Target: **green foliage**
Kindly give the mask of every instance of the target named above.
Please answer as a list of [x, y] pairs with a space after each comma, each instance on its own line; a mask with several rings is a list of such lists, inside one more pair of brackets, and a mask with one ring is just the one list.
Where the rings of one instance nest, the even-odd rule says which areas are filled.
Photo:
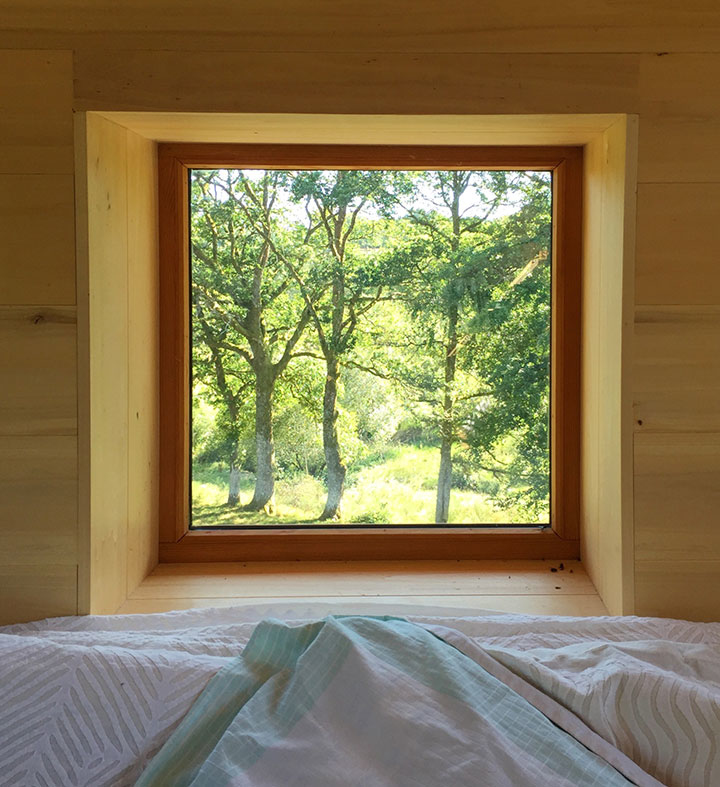
[[[336, 432], [347, 474], [344, 522], [432, 522], [441, 434], [453, 444], [451, 520], [469, 522], [547, 522], [549, 500], [550, 192], [548, 173], [510, 172], [194, 171], [191, 192], [192, 268], [193, 458], [197, 466], [198, 521], [230, 522], [261, 521], [265, 515], [218, 510], [230, 463], [254, 471], [254, 395], [262, 360], [278, 370], [271, 389], [280, 514], [272, 522], [313, 521], [324, 491], [323, 394], [329, 362], [339, 364]], [[199, 480], [207, 467], [214, 467], [214, 482]], [[252, 489], [251, 475], [240, 486]]]

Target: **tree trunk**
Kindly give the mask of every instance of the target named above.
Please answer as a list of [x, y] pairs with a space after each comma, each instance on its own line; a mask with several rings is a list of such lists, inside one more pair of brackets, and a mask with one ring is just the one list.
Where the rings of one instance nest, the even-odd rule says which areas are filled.
[[272, 424], [272, 397], [274, 385], [274, 380], [271, 373], [266, 370], [259, 370], [256, 374], [255, 398], [256, 402], [255, 421], [256, 447], [256, 480], [253, 498], [246, 508], [252, 511], [264, 511], [269, 514], [275, 513], [274, 485], [275, 479], [275, 457]]
[[438, 479], [435, 520], [436, 523], [448, 523], [449, 511], [450, 496], [452, 484], [452, 441], [443, 435], [441, 444], [440, 455], [440, 467]]
[[239, 492], [240, 470], [236, 464], [234, 459], [230, 466], [229, 481], [229, 491], [227, 503], [230, 506], [236, 506], [239, 502]]
[[445, 355], [445, 380], [443, 406], [440, 429], [441, 435], [440, 465], [436, 503], [435, 522], [439, 524], [447, 524], [449, 517], [449, 508], [452, 485], [452, 446], [454, 438], [453, 422], [454, 418], [454, 393], [453, 389], [455, 378], [458, 343], [457, 338], [458, 308], [454, 305], [450, 310], [448, 317], [448, 338]]
[[338, 519], [341, 515], [341, 506], [346, 470], [341, 457], [337, 429], [337, 423], [338, 413], [336, 407], [337, 399], [338, 365], [334, 359], [327, 362], [327, 373], [324, 390], [323, 409], [323, 439], [327, 478], [327, 498], [324, 510], [320, 518], [321, 521]]

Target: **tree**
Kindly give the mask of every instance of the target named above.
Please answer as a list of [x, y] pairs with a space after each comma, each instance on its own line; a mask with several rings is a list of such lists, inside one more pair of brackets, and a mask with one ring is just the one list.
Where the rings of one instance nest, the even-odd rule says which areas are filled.
[[[475, 317], [484, 341], [474, 346], [470, 362], [494, 392], [492, 398], [483, 402], [483, 407], [475, 409], [467, 420], [467, 439], [477, 463], [487, 468], [503, 481], [499, 488], [498, 503], [517, 507], [538, 522], [548, 515], [550, 468], [549, 436], [550, 390], [551, 271], [549, 253], [551, 219], [550, 190], [544, 177], [536, 174], [524, 184], [525, 203], [519, 212], [493, 226], [493, 244], [497, 254], [501, 254], [520, 272], [494, 289], [492, 303]], [[512, 446], [505, 461], [498, 460], [496, 450], [509, 441]]]
[[239, 483], [240, 477], [239, 458], [241, 434], [245, 425], [244, 411], [248, 396], [252, 388], [252, 381], [243, 363], [238, 365], [236, 355], [224, 349], [220, 338], [214, 331], [212, 323], [207, 315], [197, 290], [193, 288], [191, 296], [193, 300], [192, 320], [194, 333], [202, 338], [202, 342], [196, 342], [193, 347], [193, 360], [194, 378], [205, 382], [209, 390], [221, 407], [221, 417], [216, 420], [215, 428], [222, 433], [221, 441], [225, 456], [229, 464], [228, 505], [237, 505], [239, 501]]
[[382, 297], [387, 283], [371, 259], [355, 254], [352, 242], [356, 237], [359, 216], [369, 202], [382, 197], [385, 175], [381, 172], [337, 171], [296, 172], [291, 189], [296, 200], [304, 202], [309, 221], [307, 239], [319, 231], [327, 253], [323, 272], [329, 297], [315, 304], [310, 303], [307, 280], [300, 276], [295, 265], [289, 268], [304, 294], [316, 332], [326, 371], [323, 398], [323, 443], [326, 463], [327, 499], [319, 520], [332, 520], [341, 517], [341, 506], [347, 469], [342, 454], [338, 433], [338, 389], [342, 362], [354, 343], [359, 322]]
[[479, 357], [475, 347], [483, 339], [477, 331], [482, 322], [477, 318], [491, 308], [497, 288], [511, 281], [548, 240], [547, 225], [540, 222], [533, 223], [534, 234], [518, 229], [525, 224], [519, 220], [502, 222], [505, 232], [513, 225], [515, 230], [512, 238], [497, 232], [498, 222], [493, 216], [497, 209], [521, 198], [533, 204], [528, 212], [534, 215], [538, 210], [537, 190], [542, 188], [543, 179], [521, 173], [499, 172], [443, 171], [396, 175], [393, 197], [402, 214], [416, 229], [402, 252], [406, 257], [415, 258], [415, 275], [406, 280], [406, 301], [415, 317], [420, 338], [415, 342], [434, 358], [434, 364], [417, 360], [403, 372], [405, 381], [414, 385], [421, 398], [434, 407], [439, 438], [440, 460], [437, 489], [435, 523], [448, 523], [453, 471], [453, 446], [457, 442], [459, 429], [467, 424], [468, 412], [472, 402], [488, 402], [496, 393], [481, 370], [472, 366], [471, 359]]
[[[284, 182], [284, 173], [276, 171], [263, 172], [253, 179], [241, 170], [210, 172], [194, 170], [192, 194], [192, 296], [202, 337], [212, 355], [217, 389], [227, 391], [228, 353], [246, 362], [254, 378], [255, 406], [256, 479], [254, 494], [247, 509], [274, 512], [275, 454], [273, 434], [273, 398], [276, 382], [299, 352], [298, 346], [310, 319], [313, 295], [305, 306], [293, 291], [293, 284], [274, 250], [282, 243], [295, 244], [299, 239], [288, 236], [279, 237], [282, 231], [275, 219], [278, 196]], [[228, 391], [222, 396], [231, 418], [235, 405]], [[236, 471], [236, 454], [230, 453], [231, 488]], [[230, 502], [237, 500], [232, 493]]]

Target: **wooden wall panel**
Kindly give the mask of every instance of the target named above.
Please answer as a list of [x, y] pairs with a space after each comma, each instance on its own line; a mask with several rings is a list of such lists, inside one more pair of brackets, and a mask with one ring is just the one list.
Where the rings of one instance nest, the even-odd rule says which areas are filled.
[[80, 539], [85, 556], [79, 576], [80, 610], [100, 614], [114, 613], [128, 594], [157, 564], [158, 539], [157, 520], [157, 378], [158, 372], [157, 329], [157, 225], [156, 148], [155, 144], [96, 114], [78, 127], [78, 146], [86, 150], [79, 165], [83, 167], [81, 202], [88, 214], [88, 248], [80, 255], [82, 292], [80, 349], [83, 361], [82, 367], [89, 380], [82, 400], [81, 439], [82, 496], [90, 505], [81, 510]]
[[45, 51], [0, 51], [0, 174], [73, 174], [72, 79], [72, 53]]
[[720, 117], [720, 54], [706, 52], [702, 54], [678, 54], [665, 50], [659, 53], [645, 55], [641, 58], [639, 73], [639, 91], [641, 98], [639, 110], [643, 117], [695, 122], [700, 121], [717, 121]]
[[623, 350], [630, 339], [632, 279], [632, 247], [634, 239], [633, 156], [636, 129], [634, 123], [622, 120], [614, 124], [603, 135], [586, 146], [582, 348], [583, 397], [582, 486], [582, 558], [589, 574], [611, 614], [623, 614], [633, 610], [632, 513], [628, 508], [632, 482], [632, 452], [628, 405], [630, 393], [626, 383], [631, 360]]
[[128, 131], [126, 135], [128, 212], [128, 425], [128, 477], [127, 496], [128, 556], [127, 579], [128, 592], [133, 591], [158, 563], [158, 426], [158, 287], [157, 190], [157, 156], [155, 143]]
[[507, 115], [381, 115], [363, 114], [361, 120], [354, 114], [264, 113], [142, 112], [122, 111], [109, 114], [110, 119], [143, 137], [161, 142], [189, 142], [295, 144], [499, 145], [581, 145], [623, 117], [617, 114]]
[[639, 160], [638, 182], [643, 183], [720, 183], [720, 120], [697, 119], [693, 120], [676, 120], [643, 116], [640, 127]]
[[720, 619], [720, 452], [720, 249], [720, 170], [717, 153], [720, 137], [720, 57], [716, 54], [673, 54], [643, 57], [640, 67], [640, 184], [638, 195], [635, 361], [634, 365], [636, 613], [685, 617], [701, 620]]
[[0, 377], [2, 384], [0, 391], [0, 435], [75, 435], [77, 418], [76, 401], [76, 340], [75, 307], [5, 306], [0, 308]]
[[638, 186], [636, 270], [636, 303], [640, 305], [655, 304], [720, 304], [720, 205], [720, 183], [652, 183]]
[[47, 51], [0, 51], [0, 312], [0, 552], [0, 624], [58, 614], [77, 613], [77, 404], [72, 101], [72, 53]]
[[635, 435], [635, 548], [638, 561], [702, 561], [720, 554], [720, 432], [710, 433], [646, 434]]
[[720, 560], [686, 561], [673, 559], [664, 561], [638, 561], [636, 568], [636, 600], [637, 614], [641, 615], [705, 621], [717, 621], [719, 616], [718, 609], [718, 587], [720, 587]]
[[0, 235], [2, 242], [0, 253], [0, 304], [75, 304], [74, 194], [73, 175], [0, 174]]
[[127, 164], [125, 129], [101, 118], [88, 118], [88, 177], [87, 192], [89, 223], [88, 249], [91, 262], [89, 273], [89, 290], [90, 426], [92, 438], [90, 448], [90, 612], [112, 613], [126, 599], [127, 545], [128, 400], [127, 377], [128, 357], [127, 334], [128, 314], [127, 243]]
[[634, 403], [635, 428], [637, 432], [720, 432], [720, 306], [682, 307], [646, 307], [637, 307], [635, 334]]
[[108, 57], [107, 53], [82, 50], [76, 54], [75, 107], [82, 110], [148, 110], [171, 111], [347, 113], [434, 114], [454, 113], [487, 114], [525, 113], [634, 112], [638, 107], [639, 55], [458, 55], [334, 54], [269, 53], [260, 59], [255, 53], [203, 52], [189, 58], [184, 52], [160, 51], [125, 51], [122, 56]]
[[616, 52], [719, 51], [720, 11], [710, 0], [690, 0], [684, 3], [640, 0], [630, 3], [579, 3], [574, 0], [556, 0], [551, 4], [540, 4], [527, 0], [518, 0], [512, 4], [469, 3], [464, 0], [445, 0], [440, 11], [434, 0], [398, 0], [390, 5], [382, 0], [368, 0], [361, 4], [343, 0], [313, 0], [312, 6], [302, 0], [249, 0], [240, 4], [227, 0], [206, 0], [202, 4], [189, 0], [126, 0], [121, 6], [95, 0], [16, 0], [4, 3], [0, 47], [54, 47], [174, 49], [180, 51], [243, 50], [247, 51], [362, 52]]
[[3, 504], [0, 519], [0, 564], [33, 565], [46, 564], [77, 566], [77, 442], [74, 436], [34, 437], [2, 437], [0, 439], [0, 500]]
[[72, 615], [76, 613], [77, 584], [76, 579], [77, 567], [68, 565], [41, 564], [39, 565], [0, 565], [0, 625], [22, 622], [64, 615]]
[[[712, 446], [717, 433], [716, 308], [720, 307], [720, 157], [720, 6], [704, 0], [591, 4], [562, 0], [548, 7], [522, 0], [511, 7], [447, 0], [440, 15], [431, 0], [370, 1], [363, 5], [321, 0], [310, 7], [300, 0], [250, 0], [239, 5], [228, 0], [129, 0], [121, 6], [89, 0], [7, 0], [3, 5], [0, 50], [0, 72], [0, 233], [8, 239], [0, 254], [0, 369], [4, 385], [0, 398], [0, 454], [29, 474], [17, 479], [17, 496], [0, 503], [0, 516], [23, 517], [22, 497], [38, 471], [53, 474], [60, 444], [72, 454], [78, 379], [83, 397], [89, 396], [90, 374], [77, 375], [74, 347], [73, 282], [71, 101], [74, 58], [75, 109], [390, 114], [638, 113], [640, 138], [636, 299], [638, 313], [635, 388], [636, 417], [643, 422], [636, 440], [637, 530], [636, 610], [643, 613], [719, 617], [720, 556], [713, 531], [700, 524], [683, 551], [670, 515], [706, 522], [714, 499], [712, 449], [691, 446], [692, 435], [704, 435]], [[128, 313], [119, 296], [107, 312], [107, 331], [94, 326], [91, 339], [108, 350], [93, 395], [101, 417], [125, 426], [131, 443], [93, 467], [107, 479], [108, 500], [117, 501], [135, 487], [146, 512], [152, 493], [128, 465], [135, 445], [144, 455], [154, 415], [137, 407], [150, 370], [125, 392], [110, 385], [113, 352], [121, 364], [132, 362], [132, 347], [145, 330], [142, 320], [129, 323], [124, 339], [109, 319]], [[38, 542], [36, 555], [48, 571], [18, 566], [0, 576], [3, 615], [22, 599], [17, 615], [71, 609], [75, 592], [70, 531]], [[93, 208], [114, 242], [99, 251], [101, 260], [131, 262], [149, 253], [150, 233], [128, 225], [122, 238], [122, 189], [149, 199], [131, 170], [105, 174], [113, 183], [110, 202], [99, 193]], [[118, 519], [106, 530], [93, 518], [109, 571], [125, 572], [117, 553], [123, 537]], [[70, 477], [47, 489], [46, 504], [69, 515]], [[139, 414], [134, 433], [116, 401], [117, 394]], [[590, 485], [599, 492], [604, 478], [618, 469], [600, 462]], [[663, 440], [697, 469], [693, 482]], [[674, 488], [673, 502], [653, 513], [650, 505]], [[602, 336], [609, 312], [588, 324]], [[596, 507], [596, 522], [616, 515]], [[587, 542], [602, 550], [600, 530]], [[60, 563], [48, 556], [57, 549], [64, 553]], [[586, 368], [588, 381], [603, 370]], [[623, 385], [634, 382], [623, 368]], [[602, 444], [601, 429], [590, 433]], [[111, 592], [101, 603], [115, 603]], [[618, 419], [630, 413], [623, 404]], [[79, 479], [80, 495], [89, 494]]]

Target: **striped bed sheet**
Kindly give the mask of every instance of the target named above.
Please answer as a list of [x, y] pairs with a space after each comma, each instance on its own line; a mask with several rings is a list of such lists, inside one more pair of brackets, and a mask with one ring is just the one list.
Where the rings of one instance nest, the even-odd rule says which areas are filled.
[[[299, 607], [251, 608], [245, 607], [133, 616], [62, 618], [0, 628], [0, 785], [134, 785], [214, 677], [239, 657], [260, 620], [269, 616], [299, 623], [317, 617], [316, 610]], [[419, 608], [384, 611], [401, 614], [425, 628], [441, 626], [444, 639], [459, 650], [477, 648], [508, 672], [564, 708], [662, 784], [672, 787], [707, 787], [720, 784], [720, 625], [640, 618], [566, 618], [492, 614]], [[359, 612], [340, 604], [332, 613]]]

